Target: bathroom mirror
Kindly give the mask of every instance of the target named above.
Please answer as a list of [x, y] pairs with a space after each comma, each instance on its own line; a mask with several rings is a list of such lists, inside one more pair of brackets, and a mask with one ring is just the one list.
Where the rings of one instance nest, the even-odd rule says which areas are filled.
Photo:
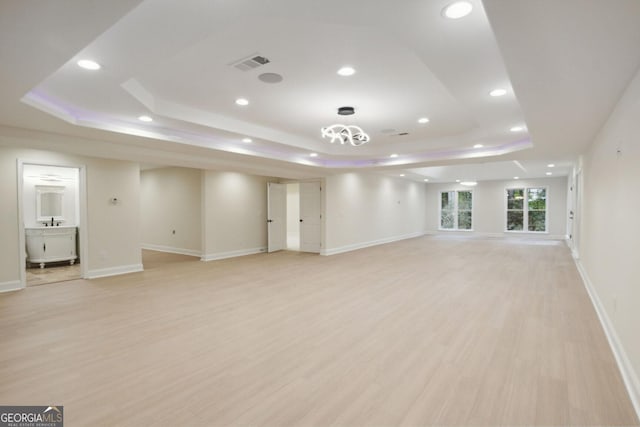
[[63, 212], [63, 199], [65, 190], [65, 186], [36, 186], [36, 220], [40, 222], [45, 222], [53, 220], [57, 222], [64, 221]]

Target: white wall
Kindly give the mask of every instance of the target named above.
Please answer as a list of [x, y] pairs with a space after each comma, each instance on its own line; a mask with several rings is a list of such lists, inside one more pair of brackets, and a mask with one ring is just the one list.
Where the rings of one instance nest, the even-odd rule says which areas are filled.
[[171, 167], [146, 170], [142, 171], [140, 176], [141, 210], [141, 224], [142, 246], [145, 248], [197, 256], [201, 256], [201, 220], [202, 172], [197, 169]]
[[202, 246], [202, 260], [213, 260], [261, 252], [265, 251], [267, 246], [267, 185], [269, 178], [233, 172], [204, 171], [202, 189], [203, 210], [202, 227], [203, 237]]
[[[467, 235], [474, 234], [495, 236], [499, 235], [510, 236], [546, 236], [556, 238], [564, 238], [567, 233], [566, 227], [567, 215], [567, 177], [558, 177], [556, 178], [530, 179], [499, 181], [480, 181], [476, 187], [465, 187], [457, 183], [433, 184], [427, 184], [427, 229], [429, 233], [455, 234], [459, 233]], [[505, 210], [505, 188], [548, 187], [547, 197], [548, 233], [543, 235], [539, 234], [505, 232], [506, 215]], [[460, 190], [473, 190], [473, 232], [463, 231], [459, 232], [439, 230], [439, 199], [441, 191]]]
[[583, 201], [581, 211], [581, 228], [578, 252], [580, 256], [579, 265], [592, 292], [622, 363], [623, 371], [632, 387], [636, 410], [640, 412], [640, 316], [640, 223], [638, 219], [640, 211], [640, 198], [638, 192], [640, 180], [640, 77], [639, 72], [627, 89], [607, 122], [583, 158]]
[[326, 177], [324, 189], [325, 222], [324, 235], [325, 245], [321, 253], [327, 255], [424, 234], [426, 221], [425, 202], [425, 184], [402, 179], [367, 173], [347, 173]]
[[[67, 168], [28, 164], [23, 166], [23, 218], [25, 227], [37, 227], [42, 226], [42, 223], [37, 221], [36, 202], [37, 195], [36, 186], [51, 186], [64, 187], [63, 204], [63, 214], [64, 220], [61, 225], [68, 226], [79, 226], [79, 177], [77, 168]], [[42, 174], [57, 174], [66, 179], [56, 182], [41, 179]]]
[[[89, 277], [142, 270], [140, 242], [140, 194], [139, 190], [140, 176], [139, 164], [130, 162], [102, 159], [84, 158], [87, 168], [88, 218], [89, 252]], [[109, 201], [116, 197], [119, 202], [115, 205]]]
[[[0, 134], [0, 192], [3, 202], [0, 207], [0, 290], [18, 288], [20, 277], [18, 210], [18, 183], [17, 160], [21, 159], [27, 163], [58, 164], [79, 166], [85, 164], [87, 176], [87, 232], [89, 240], [86, 264], [90, 276], [108, 275], [138, 270], [142, 268], [141, 261], [139, 223], [139, 167], [136, 163], [67, 155], [45, 151], [17, 148], [23, 141]], [[116, 196], [121, 202], [116, 205], [111, 205], [109, 199]]]

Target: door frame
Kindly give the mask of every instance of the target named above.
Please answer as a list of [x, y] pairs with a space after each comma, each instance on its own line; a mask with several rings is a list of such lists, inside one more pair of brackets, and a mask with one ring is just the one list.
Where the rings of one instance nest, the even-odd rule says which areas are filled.
[[17, 168], [18, 224], [18, 248], [20, 272], [20, 289], [26, 288], [26, 251], [25, 247], [26, 243], [23, 206], [24, 180], [24, 165], [49, 166], [62, 167], [78, 169], [78, 184], [79, 222], [78, 226], [80, 253], [80, 269], [81, 278], [86, 279], [88, 271], [88, 216], [87, 197], [86, 174], [86, 165], [61, 162], [46, 162], [34, 160], [26, 160], [19, 158], [17, 160]]
[[582, 204], [583, 192], [583, 172], [582, 168], [577, 168], [573, 174], [572, 191], [572, 205], [573, 217], [571, 220], [571, 242], [572, 254], [575, 259], [580, 259], [580, 254], [579, 247], [581, 239]]
[[[286, 216], [287, 202], [287, 188], [286, 184], [275, 182], [267, 182], [267, 252], [270, 253], [282, 250], [286, 250], [286, 243], [287, 239], [286, 235], [287, 231], [287, 220]], [[272, 239], [275, 234], [273, 228], [273, 224], [278, 224], [282, 229], [282, 235], [278, 236], [281, 243], [277, 249], [272, 246]], [[282, 205], [273, 203], [274, 199], [272, 196], [272, 188], [278, 188], [283, 192]], [[283, 208], [282, 217], [279, 222], [274, 223], [273, 217], [274, 217], [272, 210], [277, 206]]]

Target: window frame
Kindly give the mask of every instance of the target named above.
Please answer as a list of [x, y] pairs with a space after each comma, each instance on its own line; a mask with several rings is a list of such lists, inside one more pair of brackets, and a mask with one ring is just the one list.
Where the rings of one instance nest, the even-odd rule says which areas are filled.
[[[504, 232], [509, 233], [545, 234], [549, 234], [549, 190], [548, 186], [541, 185], [519, 186], [513, 186], [505, 187], [504, 192]], [[528, 229], [529, 223], [529, 212], [528, 193], [530, 189], [545, 189], [545, 231], [531, 231]], [[509, 190], [523, 190], [524, 199], [523, 202], [523, 230], [508, 230], [508, 215], [509, 211], [508, 206], [508, 194]], [[532, 212], [542, 212], [539, 210], [535, 210]]]
[[[475, 214], [474, 191], [471, 189], [453, 189], [449, 190], [439, 190], [438, 208], [439, 214], [438, 221], [438, 231], [453, 231], [470, 232], [474, 231], [474, 218]], [[471, 195], [471, 209], [469, 210], [471, 213], [471, 228], [467, 229], [462, 229], [458, 228], [458, 217], [459, 211], [458, 204], [459, 200], [458, 195], [459, 192], [469, 192]], [[454, 228], [442, 228], [442, 194], [453, 192], [455, 193], [454, 202], [453, 216], [454, 220]]]

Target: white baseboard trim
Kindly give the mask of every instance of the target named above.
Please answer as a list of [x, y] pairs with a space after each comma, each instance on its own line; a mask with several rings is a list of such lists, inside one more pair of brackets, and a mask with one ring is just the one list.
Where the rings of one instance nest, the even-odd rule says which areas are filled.
[[215, 253], [203, 255], [202, 254], [201, 261], [211, 261], [237, 257], [256, 254], [263, 253], [267, 251], [267, 247], [256, 247], [258, 248], [253, 248], [222, 252]]
[[88, 279], [93, 279], [112, 276], [132, 273], [139, 272], [143, 271], [143, 264], [135, 264], [133, 265], [128, 265], [106, 268], [101, 269], [89, 270], [86, 277]]
[[640, 420], [640, 382], [636, 373], [629, 359], [610, 319], [587, 273], [582, 264], [581, 260], [573, 258], [580, 274], [586, 289], [600, 321], [616, 361], [633, 406], [637, 416]]
[[386, 238], [371, 241], [352, 244], [339, 247], [335, 248], [321, 249], [320, 255], [327, 256], [348, 252], [369, 247], [393, 242], [422, 236], [426, 234], [423, 232], [417, 232], [404, 235], [394, 236]]
[[441, 237], [451, 237], [460, 238], [460, 237], [472, 239], [493, 239], [516, 240], [567, 240], [567, 235], [559, 235], [531, 233], [514, 233], [510, 232], [504, 233], [493, 233], [469, 231], [463, 231], [455, 230], [447, 231], [440, 230], [436, 231], [430, 231], [423, 233], [426, 235]]
[[203, 256], [202, 255], [201, 251], [197, 250], [180, 248], [160, 245], [145, 243], [141, 244], [142, 249], [157, 251], [162, 252], [178, 254], [199, 257]]
[[0, 283], [0, 293], [5, 292], [15, 291], [19, 290], [24, 289], [20, 281], [21, 280], [16, 280], [12, 281], [8, 281]]

